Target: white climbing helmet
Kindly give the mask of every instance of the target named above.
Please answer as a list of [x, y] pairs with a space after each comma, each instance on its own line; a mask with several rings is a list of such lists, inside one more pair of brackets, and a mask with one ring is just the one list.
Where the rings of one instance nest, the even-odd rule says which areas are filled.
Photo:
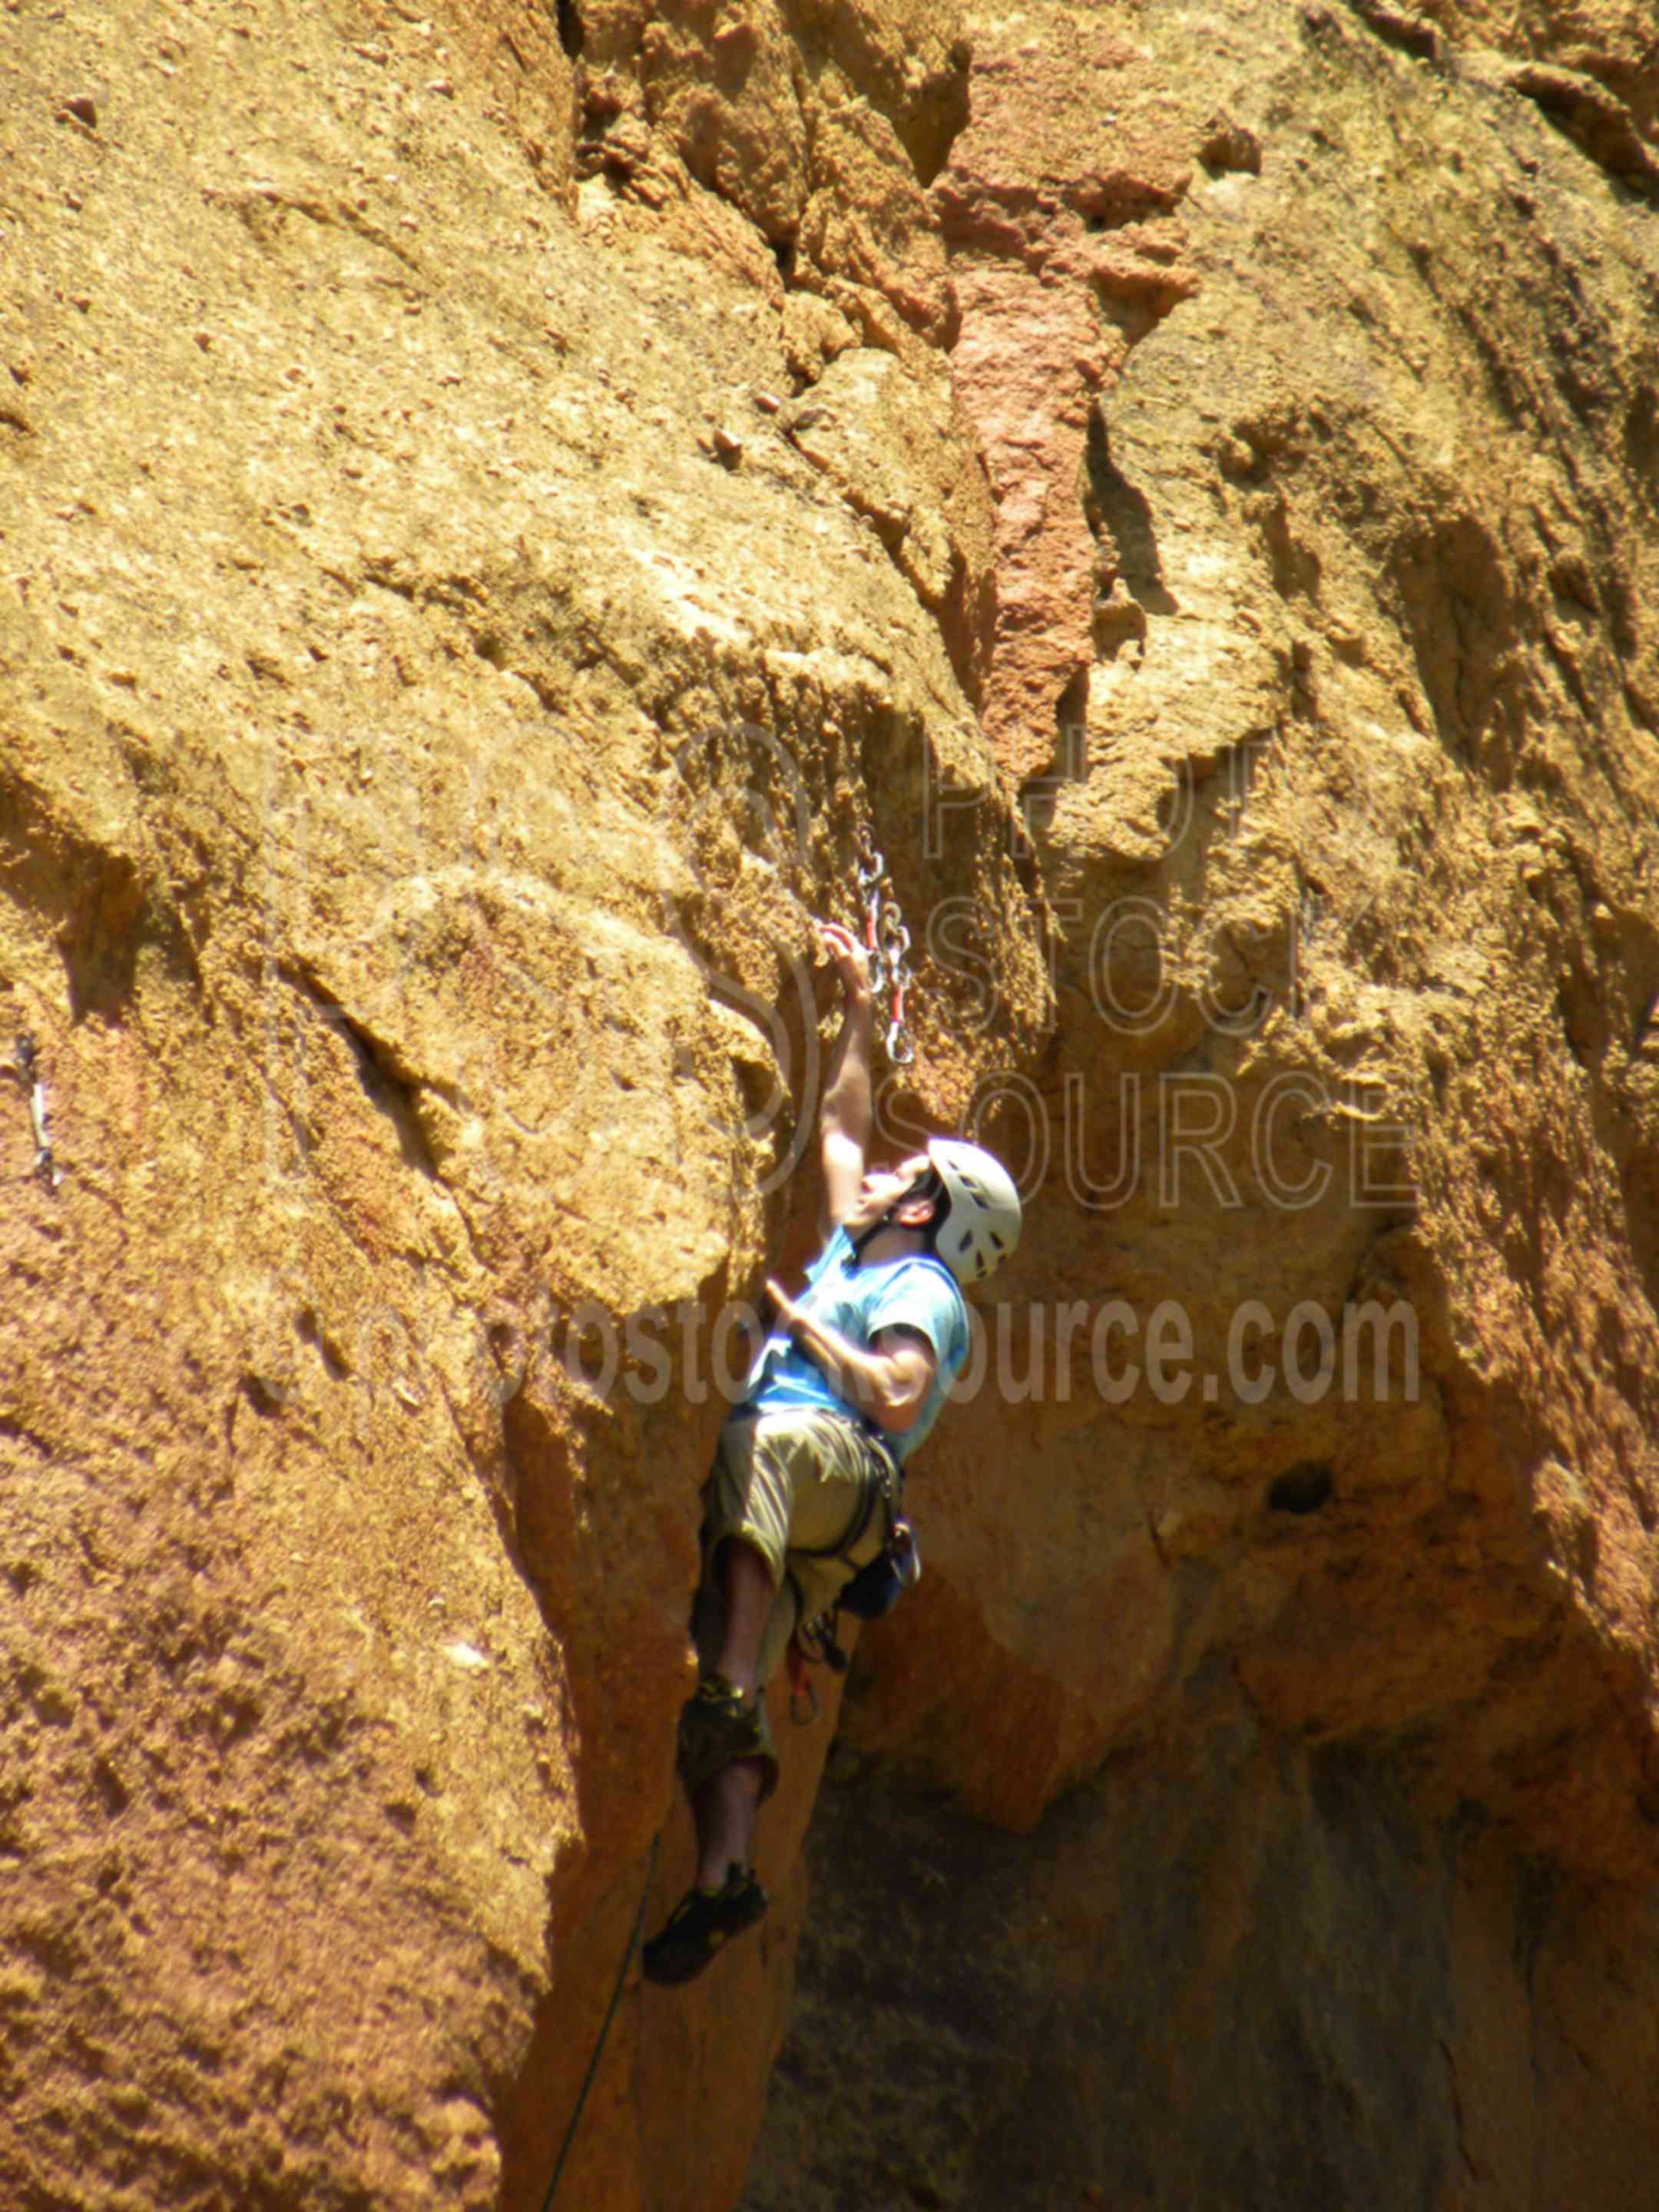
[[1017, 1249], [1023, 1213], [1018, 1188], [1000, 1163], [980, 1146], [957, 1140], [934, 1139], [925, 1148], [951, 1201], [948, 1213], [933, 1248], [960, 1283], [969, 1284], [981, 1280]]

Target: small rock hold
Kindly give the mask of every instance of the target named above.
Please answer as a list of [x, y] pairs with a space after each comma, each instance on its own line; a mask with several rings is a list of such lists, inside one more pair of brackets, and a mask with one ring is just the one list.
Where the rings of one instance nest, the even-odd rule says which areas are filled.
[[762, 413], [769, 416], [776, 416], [782, 403], [778, 397], [768, 392], [757, 392], [752, 395], [754, 406]]
[[1224, 112], [1218, 112], [1206, 123], [1199, 157], [1205, 167], [1213, 172], [1232, 172], [1259, 176], [1261, 167], [1261, 149], [1257, 135]]
[[728, 58], [743, 56], [752, 51], [757, 43], [757, 31], [754, 23], [746, 17], [739, 15], [727, 20], [714, 33], [712, 41], [715, 52]]
[[1392, 0], [1352, 0], [1356, 12], [1377, 34], [1421, 58], [1437, 59], [1440, 37], [1434, 25], [1412, 9], [1392, 4]]
[[638, 106], [640, 96], [636, 88], [617, 72], [608, 71], [587, 84], [583, 97], [584, 115], [592, 120], [603, 124]]
[[448, 99], [453, 99], [454, 90], [453, 82], [447, 76], [441, 76], [428, 81], [425, 88], [429, 94]]
[[83, 94], [73, 95], [64, 100], [60, 109], [60, 116], [68, 116], [82, 124], [88, 129], [95, 131], [98, 127], [98, 116], [94, 100], [88, 95]]
[[803, 434], [821, 427], [833, 428], [836, 419], [832, 410], [820, 404], [812, 404], [787, 410], [781, 416], [779, 426], [784, 436], [799, 447]]
[[637, 118], [623, 117], [607, 132], [599, 150], [603, 165], [608, 172], [626, 176], [648, 161], [652, 151], [649, 127]]
[[729, 467], [735, 467], [741, 460], [744, 450], [742, 441], [723, 428], [716, 428], [712, 434], [712, 444], [716, 456]]

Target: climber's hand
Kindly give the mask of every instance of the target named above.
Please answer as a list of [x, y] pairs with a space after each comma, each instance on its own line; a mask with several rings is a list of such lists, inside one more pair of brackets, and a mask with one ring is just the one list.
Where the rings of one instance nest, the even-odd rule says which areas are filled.
[[867, 952], [848, 929], [832, 922], [819, 922], [820, 940], [835, 965], [844, 993], [849, 999], [867, 997], [872, 989]]

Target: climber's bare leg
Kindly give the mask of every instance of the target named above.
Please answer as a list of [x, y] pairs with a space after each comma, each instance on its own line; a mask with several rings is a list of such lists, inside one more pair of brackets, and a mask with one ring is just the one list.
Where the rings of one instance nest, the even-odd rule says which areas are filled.
[[[715, 1671], [747, 1698], [757, 1695], [756, 1677], [762, 1640], [775, 1598], [770, 1571], [761, 1553], [744, 1540], [733, 1537], [722, 1545], [714, 1569], [724, 1601], [725, 1626]], [[691, 1797], [698, 1853], [696, 1882], [702, 1888], [722, 1885], [732, 1863], [746, 1868], [763, 1776], [763, 1763], [756, 1758], [733, 1760], [708, 1778]]]
[[724, 1544], [717, 1567], [725, 1601], [725, 1631], [716, 1671], [747, 1697], [756, 1693], [756, 1675], [762, 1640], [775, 1596], [770, 1570], [761, 1553], [743, 1539], [733, 1537]]
[[718, 1770], [702, 1784], [691, 1800], [699, 1853], [695, 1880], [699, 1887], [712, 1889], [724, 1884], [732, 1864], [747, 1869], [763, 1777], [763, 1763], [756, 1758], [734, 1761]]

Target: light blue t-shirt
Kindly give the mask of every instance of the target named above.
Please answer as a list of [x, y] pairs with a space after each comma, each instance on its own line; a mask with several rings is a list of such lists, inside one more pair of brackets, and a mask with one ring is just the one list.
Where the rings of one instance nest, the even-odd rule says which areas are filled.
[[[932, 1255], [913, 1255], [867, 1266], [859, 1264], [845, 1228], [837, 1224], [820, 1255], [807, 1270], [807, 1289], [796, 1303], [817, 1324], [834, 1330], [863, 1352], [880, 1330], [897, 1326], [915, 1329], [927, 1340], [938, 1359], [935, 1377], [915, 1423], [902, 1433], [875, 1429], [890, 1451], [902, 1462], [925, 1439], [969, 1350], [969, 1318], [961, 1291], [946, 1265]], [[779, 1330], [767, 1338], [750, 1371], [741, 1409], [762, 1413], [826, 1409], [862, 1423], [859, 1409], [840, 1395], [818, 1365]]]

